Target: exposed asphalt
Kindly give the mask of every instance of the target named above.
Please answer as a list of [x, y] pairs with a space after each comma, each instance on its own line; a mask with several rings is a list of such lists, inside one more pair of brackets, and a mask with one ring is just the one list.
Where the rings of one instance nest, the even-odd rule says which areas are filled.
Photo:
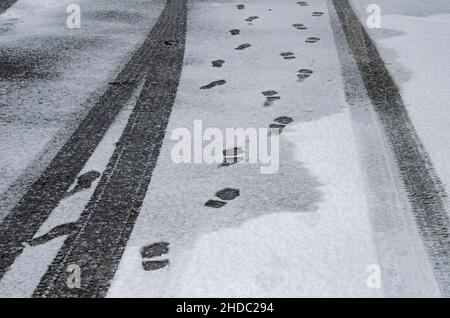
[[428, 254], [431, 260], [436, 279], [439, 285], [443, 296], [450, 297], [450, 239], [447, 195], [443, 186], [433, 167], [429, 157], [412, 124], [397, 86], [391, 77], [373, 42], [370, 38], [347, 0], [332, 0], [339, 18], [349, 46], [357, 64], [368, 95], [383, 126], [393, 151], [400, 173], [401, 178], [405, 187], [418, 228]]

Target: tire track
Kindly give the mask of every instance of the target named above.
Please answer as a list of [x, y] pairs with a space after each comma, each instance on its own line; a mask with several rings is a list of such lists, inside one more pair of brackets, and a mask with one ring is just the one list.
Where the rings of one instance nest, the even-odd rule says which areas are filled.
[[124, 68], [105, 92], [41, 175], [30, 187], [0, 225], [0, 280], [23, 250], [23, 243], [31, 240], [34, 235], [52, 211], [65, 196], [67, 191], [100, 142], [117, 115], [129, 99], [152, 65], [152, 60], [155, 56], [154, 51], [166, 46], [164, 41], [174, 9], [173, 1], [169, 1], [160, 17], [142, 45], [135, 53]]
[[435, 276], [443, 296], [450, 297], [450, 239], [447, 194], [441, 182], [434, 169], [430, 159], [410, 119], [397, 86], [391, 77], [375, 46], [347, 0], [332, 0], [334, 6], [349, 46], [357, 64], [368, 95], [383, 126], [393, 151], [400, 172], [400, 176], [406, 189], [413, 213], [423, 242], [431, 261]]
[[0, 3], [0, 14], [2, 14], [17, 2], [17, 0], [2, 0]]
[[[151, 55], [148, 64], [148, 75], [139, 99], [113, 155], [90, 201], [83, 212], [79, 221], [79, 230], [74, 234], [69, 236], [34, 293], [33, 297], [105, 297], [108, 289], [134, 225], [151, 179], [152, 173], [157, 161], [172, 107], [174, 103], [183, 63], [186, 29], [186, 1], [169, 0], [154, 30], [152, 44], [148, 49]], [[81, 289], [70, 289], [67, 285], [68, 274], [65, 269], [73, 263], [81, 268]]]

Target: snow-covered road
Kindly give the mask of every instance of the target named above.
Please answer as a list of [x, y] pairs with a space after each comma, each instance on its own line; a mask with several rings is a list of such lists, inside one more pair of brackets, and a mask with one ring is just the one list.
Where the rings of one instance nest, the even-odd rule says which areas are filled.
[[[401, 156], [382, 116], [373, 104], [373, 96], [347, 42], [348, 35], [341, 27], [342, 20], [332, 1], [254, 0], [187, 1], [187, 7], [173, 1], [157, 1], [80, 1], [83, 28], [69, 31], [58, 25], [69, 1], [20, 0], [0, 17], [0, 59], [8, 67], [1, 79], [1, 185], [0, 217], [5, 217], [1, 258], [0, 296], [216, 297], [435, 297], [447, 295], [440, 265], [423, 236], [430, 232], [418, 228], [415, 207], [420, 203], [408, 189], [408, 179], [396, 161]], [[212, 128], [222, 132], [229, 128], [257, 129], [281, 126], [279, 170], [273, 174], [261, 174], [261, 164], [174, 163], [173, 132], [184, 128], [194, 134]], [[83, 139], [68, 138], [90, 109], [94, 115], [101, 100], [112, 103], [117, 112], [99, 133], [81, 134], [83, 122], [75, 134], [86, 136], [90, 149], [80, 149], [80, 158], [69, 156], [65, 143], [83, 144]], [[155, 29], [148, 38], [148, 67], [132, 69], [140, 75], [127, 82], [113, 83], [127, 90], [124, 98], [116, 98], [121, 88], [109, 88], [110, 96], [100, 97], [129, 60], [143, 62], [144, 51], [132, 57], [137, 48], [146, 46], [146, 36], [155, 24]], [[55, 170], [46, 167], [58, 151], [65, 152], [64, 163], [78, 162], [80, 169], [65, 173], [64, 165], [54, 163]], [[64, 286], [69, 276], [67, 266], [81, 266], [81, 288]], [[444, 157], [437, 157], [435, 143], [430, 149], [438, 174], [446, 182]], [[49, 188], [49, 200], [35, 198], [36, 184]], [[428, 151], [427, 130], [417, 129]], [[49, 176], [28, 188], [46, 168]], [[197, 132], [193, 124], [201, 119], [203, 130]], [[182, 19], [187, 10], [186, 35]], [[57, 48], [47, 43], [62, 43]]]

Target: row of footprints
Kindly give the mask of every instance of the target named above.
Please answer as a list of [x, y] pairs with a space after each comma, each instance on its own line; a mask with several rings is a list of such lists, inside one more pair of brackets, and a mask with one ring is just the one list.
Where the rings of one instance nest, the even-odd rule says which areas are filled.
[[[168, 259], [162, 259], [162, 256], [169, 253], [169, 242], [159, 242], [143, 247], [141, 251], [142, 263], [143, 269], [147, 271], [153, 271], [161, 269], [171, 264]], [[219, 209], [224, 208], [240, 196], [240, 189], [228, 187], [218, 191], [214, 194], [214, 198], [207, 201], [204, 205], [206, 208]], [[223, 150], [223, 154], [224, 160], [220, 167], [229, 167], [239, 162], [242, 158], [244, 151], [238, 147]], [[290, 117], [286, 116], [275, 118], [269, 126], [271, 132], [281, 133], [285, 127], [295, 121]], [[269, 106], [276, 101], [281, 99], [280, 95], [274, 90], [262, 91], [262, 93], [266, 100], [264, 105]], [[314, 71], [307, 69], [300, 69], [297, 75], [298, 81], [302, 81], [310, 77]], [[210, 83], [201, 87], [202, 90], [209, 89], [226, 84], [226, 80], [222, 79]], [[212, 67], [222, 67], [226, 62], [222, 59], [212, 60]], [[287, 60], [295, 59], [293, 52], [285, 52], [280, 55]], [[250, 48], [252, 44], [244, 43], [234, 49], [240, 51]], [[300, 23], [297, 23], [292, 26], [298, 30], [307, 30], [306, 26]], [[232, 36], [241, 36], [241, 30], [237, 29], [232, 29], [229, 31]], [[310, 37], [305, 40], [306, 43], [317, 43], [320, 39], [316, 37]], [[256, 16], [250, 16], [244, 21], [251, 22], [260, 18]], [[247, 9], [245, 4], [238, 4], [236, 9], [241, 10]], [[307, 6], [309, 5], [306, 1], [301, 1], [296, 3], [301, 6]], [[318, 17], [322, 16], [323, 12], [313, 12], [313, 16]]]
[[[239, 189], [230, 188], [226, 188], [217, 192], [215, 195], [218, 199], [211, 199], [205, 203], [205, 207], [216, 208], [221, 208], [227, 205], [229, 201], [236, 199], [240, 194]], [[223, 150], [224, 162], [219, 166], [224, 167], [228, 167], [242, 160], [243, 150], [237, 147], [230, 149]], [[282, 116], [275, 119], [269, 127], [271, 131], [276, 131], [280, 134], [286, 126], [293, 122], [292, 117]], [[281, 97], [277, 91], [273, 90], [262, 91], [262, 94], [265, 98], [264, 106], [270, 106], [276, 101], [281, 99]], [[300, 69], [297, 74], [297, 78], [300, 83], [310, 77], [314, 72], [309, 69]], [[200, 89], [209, 89], [226, 84], [226, 80], [221, 79], [200, 87]], [[279, 54], [286, 60], [291, 60], [295, 59], [294, 53], [290, 52], [283, 52]], [[222, 67], [226, 61], [219, 59], [212, 61], [212, 67]], [[315, 43], [321, 39], [317, 37], [309, 37], [304, 41], [307, 43]], [[235, 50], [243, 50], [252, 46], [248, 43], [244, 43], [235, 48]], [[292, 26], [298, 30], [305, 30], [308, 28], [303, 24], [297, 23]], [[241, 29], [233, 29], [229, 31], [231, 35], [236, 36], [241, 35]], [[257, 16], [251, 16], [244, 21], [250, 22], [260, 18]], [[323, 15], [323, 12], [315, 11], [311, 14], [315, 17], [319, 17]], [[308, 2], [301, 1], [296, 3], [301, 6], [309, 6]], [[239, 10], [244, 10], [246, 7], [243, 3], [236, 6]]]
[[[307, 69], [301, 69], [297, 75], [299, 82], [301, 82], [312, 75], [314, 71]], [[199, 89], [211, 89], [217, 86], [225, 85], [227, 80], [221, 79], [222, 80], [217, 80], [203, 86]], [[281, 52], [280, 54], [283, 59], [288, 60], [293, 60], [296, 58], [294, 52]], [[225, 61], [221, 59], [212, 61], [212, 66], [221, 68], [224, 65]], [[243, 43], [234, 48], [236, 50], [244, 50], [251, 47], [251, 43]], [[304, 41], [311, 44], [316, 43], [321, 39], [318, 37], [309, 37]], [[298, 30], [306, 30], [307, 28], [304, 24], [300, 23], [296, 23], [291, 25]], [[241, 34], [241, 29], [232, 29], [229, 31], [231, 35], [236, 36]], [[279, 97], [272, 97], [270, 95], [264, 105], [269, 106], [274, 99], [279, 99]], [[314, 11], [311, 16], [317, 17], [321, 17], [324, 13], [319, 11]], [[250, 22], [260, 18], [257, 16], [250, 16], [244, 21]], [[236, 6], [240, 11], [246, 8], [245, 4], [240, 4]], [[309, 5], [306, 1], [296, 2], [301, 6], [307, 6]]]
[[[161, 256], [169, 253], [169, 242], [159, 242], [143, 247], [141, 251], [142, 263], [143, 269], [147, 271], [153, 271], [161, 269], [169, 265], [170, 261], [167, 259], [160, 259]], [[209, 208], [219, 209], [224, 207], [240, 196], [240, 189], [236, 188], [225, 188], [216, 192], [213, 199], [208, 200], [204, 205]], [[228, 167], [242, 160], [243, 150], [237, 146], [233, 148], [223, 150], [223, 154], [224, 160], [220, 167]], [[292, 117], [282, 116], [273, 120], [269, 127], [271, 132], [281, 133], [285, 127], [293, 122]], [[266, 107], [281, 98], [277, 92], [273, 90], [261, 92], [266, 99]], [[226, 84], [226, 80], [216, 80], [199, 88], [202, 89], [209, 89]], [[313, 71], [305, 69], [301, 69], [298, 73], [299, 80], [303, 80], [312, 75]], [[221, 59], [212, 61], [212, 67], [222, 67], [225, 61]], [[244, 43], [236, 47], [235, 50], [244, 50], [252, 46], [248, 43]], [[233, 29], [229, 31], [231, 35], [235, 36], [240, 35], [240, 29]], [[293, 53], [281, 53], [281, 55], [287, 59], [293, 59]], [[318, 42], [319, 38], [308, 38], [305, 42], [310, 43]], [[307, 28], [302, 24], [292, 25], [299, 30], [303, 30]], [[256, 16], [251, 16], [245, 20], [249, 22], [260, 18]], [[236, 6], [240, 10], [245, 9], [245, 5], [241, 4]], [[309, 5], [305, 2], [298, 2], [299, 5], [304, 6]], [[312, 15], [316, 16], [316, 12]]]
[[[237, 198], [240, 194], [239, 189], [230, 188], [226, 188], [217, 192], [215, 195], [218, 199], [215, 198], [210, 200], [205, 203], [205, 207], [216, 208], [221, 208], [227, 205], [231, 201]], [[221, 165], [221, 167], [228, 167], [242, 160], [243, 150], [237, 147], [230, 149], [226, 149], [223, 151], [224, 161]], [[282, 116], [277, 118], [276, 118], [270, 126], [271, 131], [276, 131], [280, 134], [286, 126], [293, 122], [292, 117]], [[264, 106], [270, 106], [276, 101], [281, 99], [279, 93], [274, 90], [269, 90], [261, 92], [265, 99]], [[309, 69], [300, 69], [297, 74], [298, 81], [301, 82], [310, 77], [314, 72]], [[218, 80], [201, 87], [201, 89], [208, 89], [226, 84], [226, 80]], [[291, 60], [295, 59], [294, 53], [290, 52], [283, 52], [279, 54], [286, 60]], [[212, 61], [212, 67], [222, 67], [225, 61], [221, 59]], [[291, 25], [298, 30], [305, 30], [308, 28], [303, 24], [298, 23]], [[304, 41], [307, 43], [315, 43], [321, 39], [317, 37], [309, 37]], [[248, 43], [244, 43], [235, 48], [237, 50], [243, 50], [252, 46]], [[229, 31], [231, 35], [236, 36], [241, 34], [240, 29], [233, 29]], [[318, 17], [323, 16], [324, 12], [314, 11], [311, 16]], [[296, 2], [301, 6], [306, 6], [310, 5], [306, 1]], [[260, 17], [252, 16], [245, 20], [249, 22], [257, 19]], [[240, 10], [244, 10], [246, 7], [242, 3], [236, 6]]]

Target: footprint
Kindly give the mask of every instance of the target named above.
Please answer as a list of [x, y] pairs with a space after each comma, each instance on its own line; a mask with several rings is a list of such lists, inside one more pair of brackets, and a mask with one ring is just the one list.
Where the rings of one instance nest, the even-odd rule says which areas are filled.
[[240, 30], [238, 29], [233, 29], [229, 31], [231, 34], [232, 35], [239, 35], [240, 34]]
[[209, 201], [205, 203], [205, 206], [212, 208], [221, 208], [227, 204], [226, 202], [215, 200], [209, 200]]
[[319, 17], [323, 15], [325, 13], [321, 12], [315, 11], [317, 12], [313, 12], [312, 15], [312, 16], [317, 17]]
[[299, 81], [303, 81], [305, 79], [309, 78], [314, 72], [312, 70], [306, 69], [300, 69], [298, 72], [297, 76], [299, 80]]
[[168, 254], [169, 250], [169, 242], [158, 242], [160, 243], [155, 243], [151, 245], [146, 246], [141, 249], [141, 255], [143, 259], [142, 264], [145, 271], [152, 271], [161, 269], [169, 265], [170, 261], [166, 259], [160, 260], [151, 260], [164, 254]]
[[241, 4], [236, 5], [237, 8], [241, 10], [244, 9], [245, 9], [245, 5]]
[[275, 119], [274, 118], [274, 123], [269, 126], [270, 130], [270, 133], [276, 133], [280, 134], [282, 131], [286, 126], [287, 125], [293, 122], [293, 120], [291, 117], [283, 116], [282, 116]]
[[223, 162], [220, 166], [220, 167], [229, 166], [239, 162], [242, 161], [243, 157], [241, 155], [243, 154], [243, 150], [239, 147], [236, 147], [232, 148], [223, 150], [224, 161]]
[[205, 206], [213, 208], [220, 208], [226, 205], [228, 203], [223, 201], [227, 201], [230, 201], [236, 199], [240, 194], [240, 190], [238, 189], [230, 188], [226, 188], [224, 189], [219, 191], [214, 195], [217, 197], [222, 200], [222, 201], [218, 200], [209, 200], [209, 201], [205, 203]]
[[223, 60], [216, 60], [212, 61], [212, 66], [215, 67], [222, 67], [222, 65], [226, 62]]
[[315, 43], [319, 41], [321, 39], [317, 37], [308, 37], [305, 42], [308, 43]]
[[257, 16], [251, 16], [244, 21], [246, 21], [250, 22], [254, 20], [260, 18]]
[[37, 238], [31, 240], [29, 243], [30, 246], [35, 246], [44, 244], [58, 237], [65, 235], [73, 234], [75, 232], [79, 229], [79, 225], [76, 221], [72, 223], [68, 223], [60, 225], [55, 227], [45, 234]]
[[208, 84], [204, 86], [200, 87], [200, 89], [210, 89], [216, 86], [223, 85], [227, 82], [224, 80], [217, 80], [219, 81], [215, 81]]
[[277, 100], [279, 100], [282, 98], [277, 94], [279, 93], [273, 90], [268, 90], [270, 91], [265, 91], [261, 93], [266, 97], [266, 101], [264, 104], [264, 106], [268, 106], [272, 105], [273, 102]]
[[268, 95], [268, 97], [276, 95], [278, 95], [278, 92], [277, 92], [273, 90], [269, 90], [267, 91], [263, 91], [262, 94], [267, 97]]
[[301, 1], [296, 3], [299, 4], [301, 6], [308, 6], [309, 4], [308, 3], [304, 1]]
[[251, 47], [251, 45], [247, 43], [243, 44], [242, 44], [235, 48], [235, 50], [243, 50], [249, 47]]
[[291, 52], [284, 52], [279, 54], [286, 60], [289, 60], [297, 58], [293, 55], [295, 54]]
[[89, 189], [94, 181], [102, 175], [99, 172], [95, 171], [90, 171], [82, 175], [77, 178], [77, 183], [74, 189], [69, 192], [68, 192], [66, 196], [69, 196], [84, 190]]
[[167, 46], [172, 46], [178, 43], [174, 40], [166, 40], [168, 41], [164, 41], [163, 44]]
[[307, 28], [307, 27], [300, 23], [296, 23], [298, 24], [293, 24], [292, 26], [299, 30], [306, 30]]

